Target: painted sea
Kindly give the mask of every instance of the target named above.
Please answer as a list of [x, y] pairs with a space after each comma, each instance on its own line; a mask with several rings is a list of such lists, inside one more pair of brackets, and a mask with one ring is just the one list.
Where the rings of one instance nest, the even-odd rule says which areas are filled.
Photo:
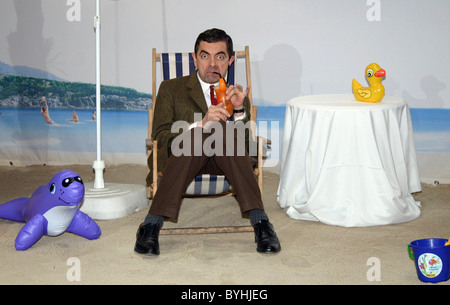
[[[20, 165], [37, 164], [67, 164], [78, 163], [87, 164], [92, 162], [96, 152], [96, 121], [92, 119], [93, 110], [76, 110], [80, 122], [69, 121], [72, 117], [72, 110], [50, 109], [50, 116], [56, 125], [47, 125], [39, 109], [0, 108], [0, 164], [23, 163]], [[102, 153], [106, 154], [115, 163], [138, 163], [145, 162], [145, 140], [147, 136], [147, 124], [148, 120], [146, 111], [105, 111], [101, 111], [102, 141]], [[450, 153], [450, 109], [417, 109], [410, 109], [412, 119], [417, 152], [425, 152]], [[285, 105], [281, 106], [258, 106], [258, 117], [257, 126], [259, 135], [273, 140], [271, 158], [275, 159], [279, 158], [285, 115]]]

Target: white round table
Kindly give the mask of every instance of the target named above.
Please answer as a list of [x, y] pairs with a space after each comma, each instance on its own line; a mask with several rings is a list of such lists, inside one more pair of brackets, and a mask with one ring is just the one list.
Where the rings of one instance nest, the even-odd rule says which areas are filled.
[[282, 144], [280, 179], [277, 195], [278, 203], [291, 218], [318, 221], [328, 224], [349, 227], [383, 225], [410, 221], [420, 216], [420, 203], [415, 201], [411, 193], [421, 191], [409, 108], [401, 98], [387, 96], [379, 103], [357, 102], [351, 94], [298, 96], [287, 103]]

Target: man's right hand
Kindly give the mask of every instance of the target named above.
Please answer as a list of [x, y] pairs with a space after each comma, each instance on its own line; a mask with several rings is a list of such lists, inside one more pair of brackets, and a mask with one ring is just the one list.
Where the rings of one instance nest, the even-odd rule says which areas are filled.
[[221, 120], [226, 121], [230, 116], [229, 112], [228, 112], [224, 106], [224, 102], [223, 102], [216, 105], [211, 105], [208, 110], [206, 114], [201, 121], [197, 123], [197, 127], [207, 128], [208, 123], [213, 122], [217, 122]]

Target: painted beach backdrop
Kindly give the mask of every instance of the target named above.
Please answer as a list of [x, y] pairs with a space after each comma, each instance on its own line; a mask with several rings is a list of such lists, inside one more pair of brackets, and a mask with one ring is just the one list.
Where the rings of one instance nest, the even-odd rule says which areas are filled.
[[[124, 163], [146, 163], [145, 140], [147, 136], [146, 110], [151, 103], [152, 81], [152, 47], [161, 52], [191, 52], [198, 34], [212, 27], [222, 28], [232, 37], [235, 51], [249, 45], [253, 99], [258, 108], [258, 130], [273, 142], [269, 160], [280, 158], [276, 138], [281, 138], [284, 122], [285, 105], [291, 98], [306, 95], [351, 93], [351, 79], [364, 83], [364, 69], [370, 62], [377, 62], [387, 73], [384, 82], [386, 94], [403, 98], [410, 107], [421, 179], [450, 183], [450, 87], [449, 34], [450, 30], [450, 0], [345, 1], [325, 0], [318, 1], [302, 0], [258, 0], [217, 2], [212, 5], [207, 0], [175, 1], [163, 0], [159, 1], [137, 0], [129, 1], [101, 0], [101, 14], [102, 102], [103, 158], [107, 164]], [[95, 0], [1, 0], [0, 5], [0, 163], [10, 165], [92, 163], [96, 152], [96, 125], [92, 119], [95, 97], [95, 32], [93, 26]], [[54, 125], [46, 125], [40, 111], [42, 97], [46, 98]], [[229, 11], [230, 7], [237, 8], [226, 18], [217, 18], [217, 11]], [[74, 110], [80, 122], [69, 121]], [[237, 82], [245, 72], [241, 69], [237, 74]], [[266, 162], [273, 167], [276, 162]]]
[[[92, 118], [93, 110], [75, 110], [79, 119], [78, 123], [71, 121], [73, 110], [69, 109], [50, 109], [49, 114], [55, 125], [48, 125], [41, 114], [40, 109], [0, 108], [0, 165], [19, 165], [42, 164], [56, 165], [73, 164], [90, 164], [96, 159], [96, 122]], [[410, 109], [413, 125], [415, 142], [419, 165], [424, 164], [421, 168], [421, 175], [424, 181], [431, 182], [441, 179], [441, 183], [445, 182], [443, 175], [448, 169], [447, 161], [450, 154], [450, 109]], [[102, 157], [109, 164], [137, 163], [145, 165], [146, 159], [145, 140], [147, 136], [148, 115], [146, 111], [105, 110], [101, 112], [102, 118]], [[272, 144], [266, 160], [266, 167], [277, 167], [280, 156], [284, 122], [285, 106], [258, 106], [257, 131], [259, 135], [272, 140]], [[428, 158], [432, 158], [436, 165], [431, 167]]]

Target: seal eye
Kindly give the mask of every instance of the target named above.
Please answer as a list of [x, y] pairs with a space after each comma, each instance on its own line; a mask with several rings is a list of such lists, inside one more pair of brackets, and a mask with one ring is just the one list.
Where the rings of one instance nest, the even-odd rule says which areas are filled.
[[83, 182], [80, 176], [76, 176], [76, 177], [65, 178], [62, 182], [62, 186], [64, 187], [68, 187], [69, 185], [75, 181], [81, 183], [79, 184], [83, 184]]
[[57, 191], [56, 190], [55, 183], [52, 183], [50, 187], [50, 193], [53, 194]]
[[69, 186], [72, 182], [73, 180], [69, 178], [67, 178], [62, 181], [62, 186], [65, 187]]

